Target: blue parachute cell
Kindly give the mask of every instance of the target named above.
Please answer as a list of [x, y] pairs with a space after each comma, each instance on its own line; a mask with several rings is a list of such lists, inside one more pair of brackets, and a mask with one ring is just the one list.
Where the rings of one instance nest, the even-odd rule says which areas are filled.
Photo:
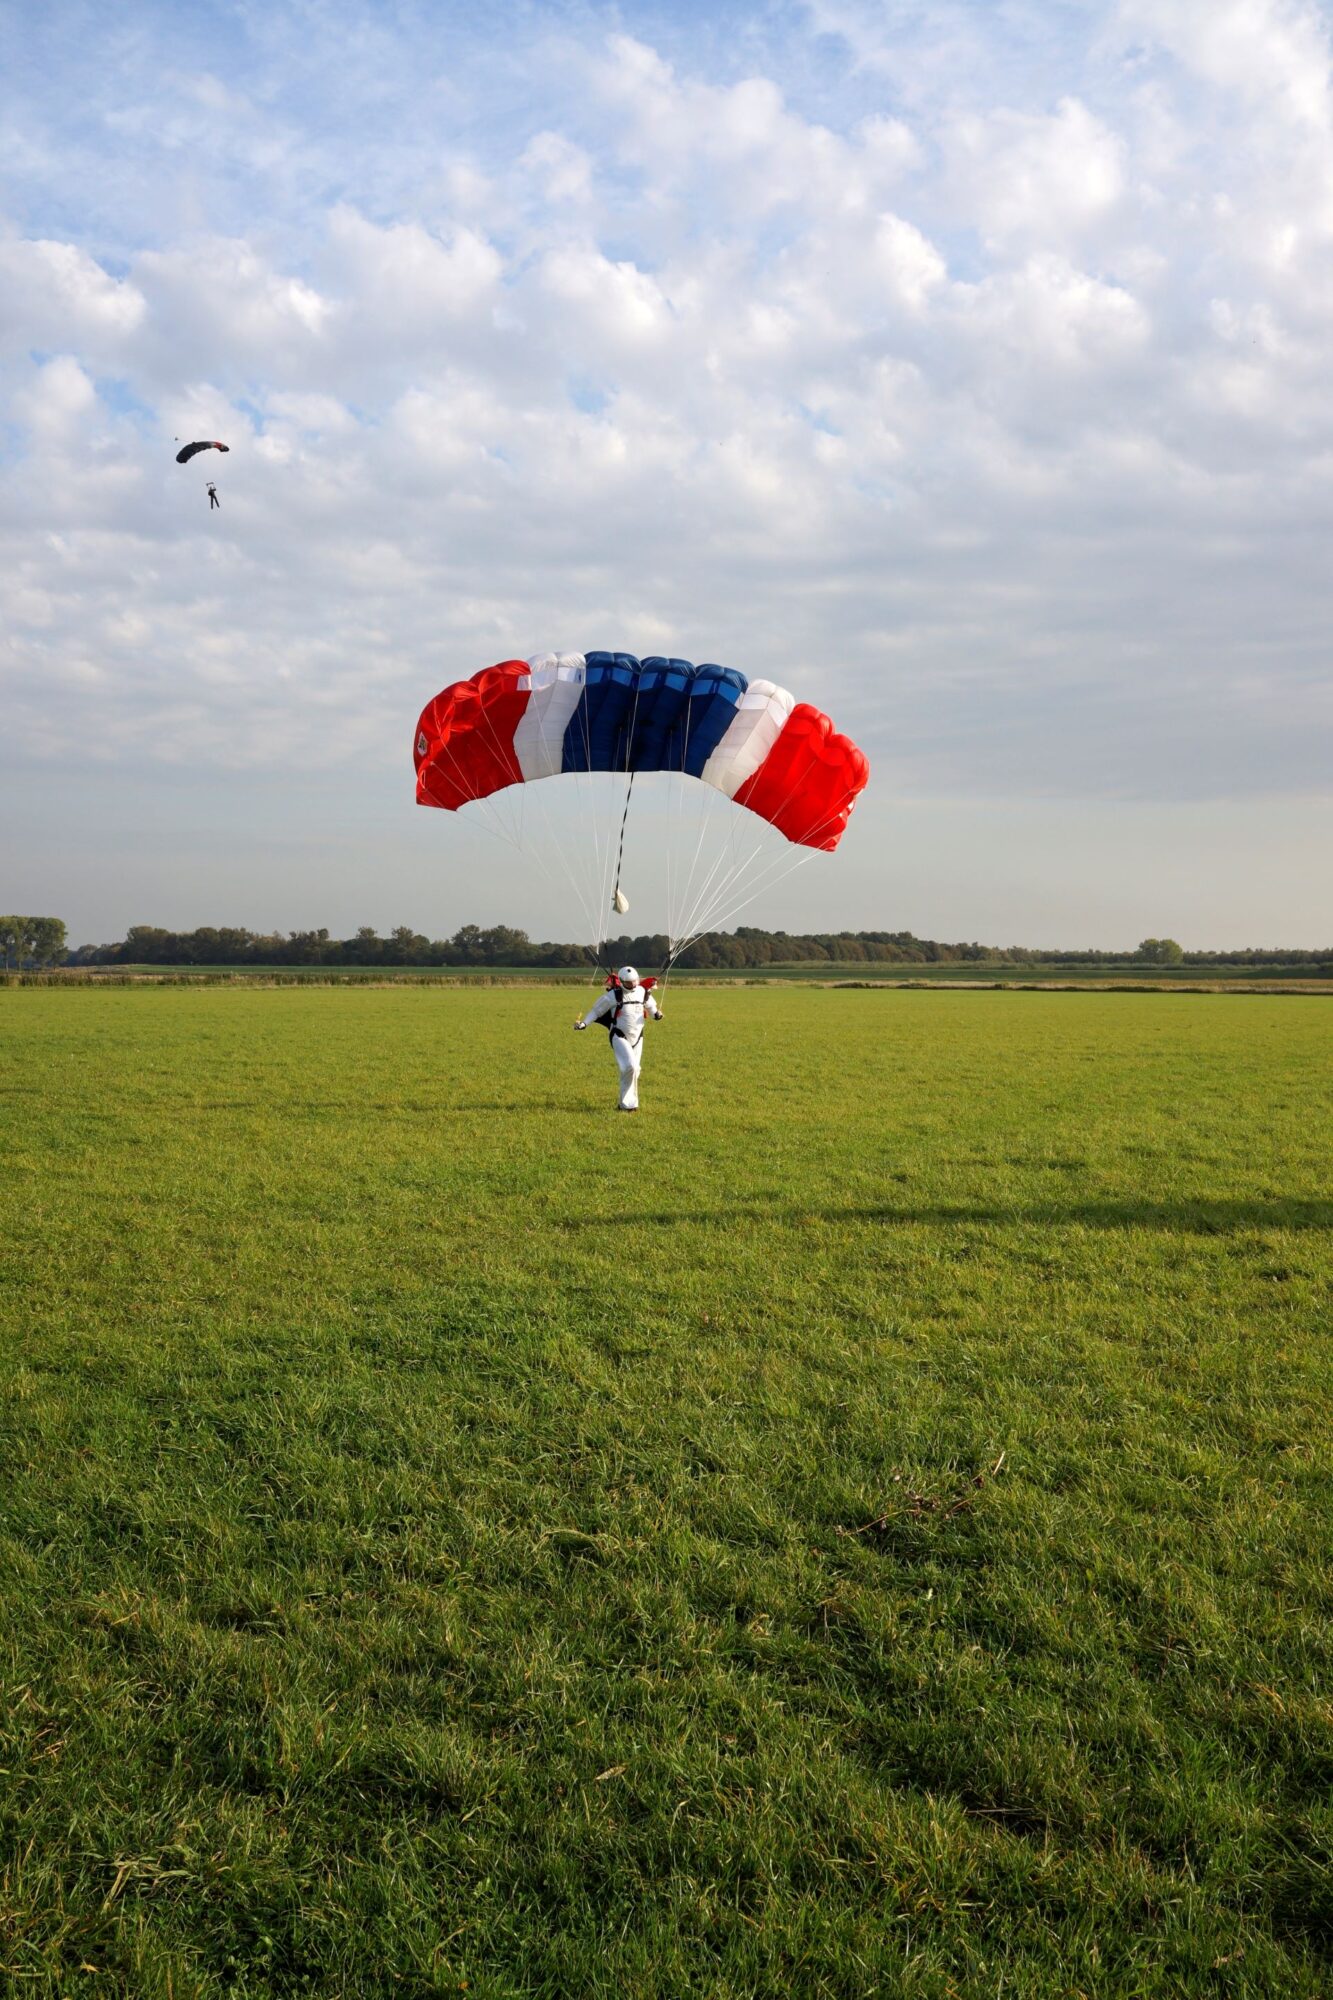
[[562, 753], [563, 771], [678, 771], [698, 777], [726, 731], [748, 683], [743, 674], [711, 664], [696, 667], [681, 658], [649, 657], [641, 662], [628, 654], [587, 653], [584, 690], [565, 731]]
[[632, 755], [631, 768], [643, 771], [680, 768], [671, 758], [672, 739], [677, 730], [681, 714], [687, 708], [694, 678], [694, 668], [690, 662], [669, 658], [651, 657], [641, 662], [635, 738], [631, 748]]
[[639, 661], [632, 655], [595, 652], [587, 654], [583, 693], [565, 731], [562, 768], [565, 772], [618, 770], [625, 768], [623, 737], [638, 681]]
[[666, 768], [677, 769], [698, 777], [732, 721], [738, 704], [748, 685], [746, 677], [736, 671], [711, 664], [702, 664], [695, 669], [688, 716], [688, 729], [682, 741], [678, 760], [673, 755]]

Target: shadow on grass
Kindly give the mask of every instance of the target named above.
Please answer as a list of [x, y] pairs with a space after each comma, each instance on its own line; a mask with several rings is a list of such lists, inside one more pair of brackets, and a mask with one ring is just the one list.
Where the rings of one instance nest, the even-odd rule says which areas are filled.
[[[743, 1219], [789, 1226], [830, 1225], [861, 1223], [894, 1226], [966, 1224], [1055, 1228], [1073, 1226], [1109, 1230], [1157, 1230], [1175, 1234], [1229, 1235], [1260, 1230], [1333, 1231], [1333, 1199], [1292, 1197], [1272, 1200], [1199, 1200], [1168, 1203], [1135, 1201], [1053, 1203], [1007, 1207], [998, 1205], [920, 1206], [885, 1204], [820, 1207], [774, 1201], [726, 1202], [714, 1210], [618, 1212], [616, 1226], [670, 1228], [711, 1225], [727, 1230]], [[605, 1215], [563, 1217], [557, 1225], [570, 1231], [606, 1228]]]

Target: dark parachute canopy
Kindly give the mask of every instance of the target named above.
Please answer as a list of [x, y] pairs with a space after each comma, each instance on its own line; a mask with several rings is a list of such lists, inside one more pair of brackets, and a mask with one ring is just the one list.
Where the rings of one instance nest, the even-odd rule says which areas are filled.
[[187, 463], [195, 454], [210, 449], [215, 449], [224, 453], [229, 452], [229, 446], [219, 441], [194, 441], [183, 447], [176, 455], [176, 463], [181, 464]]

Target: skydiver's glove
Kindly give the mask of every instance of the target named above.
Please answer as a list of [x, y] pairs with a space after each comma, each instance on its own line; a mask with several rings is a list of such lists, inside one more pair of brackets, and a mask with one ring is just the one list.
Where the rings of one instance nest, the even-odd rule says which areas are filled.
[[582, 1020], [578, 1020], [573, 1024], [575, 1031], [582, 1031], [586, 1029], [587, 1023]]

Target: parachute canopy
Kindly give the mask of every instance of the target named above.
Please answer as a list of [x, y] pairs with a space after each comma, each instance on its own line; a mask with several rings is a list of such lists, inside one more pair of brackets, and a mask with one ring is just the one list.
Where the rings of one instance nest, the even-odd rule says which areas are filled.
[[215, 449], [224, 453], [229, 452], [229, 446], [219, 441], [195, 441], [184, 446], [176, 455], [176, 463], [181, 464], [187, 463], [197, 453], [210, 449]]
[[819, 710], [765, 679], [750, 680], [733, 669], [669, 658], [593, 652], [549, 654], [499, 663], [447, 688], [429, 703], [419, 719], [415, 748], [418, 804], [452, 810], [513, 785], [572, 772], [672, 772], [696, 778], [753, 812], [795, 844], [830, 851], [836, 848], [870, 772], [866, 755]]

